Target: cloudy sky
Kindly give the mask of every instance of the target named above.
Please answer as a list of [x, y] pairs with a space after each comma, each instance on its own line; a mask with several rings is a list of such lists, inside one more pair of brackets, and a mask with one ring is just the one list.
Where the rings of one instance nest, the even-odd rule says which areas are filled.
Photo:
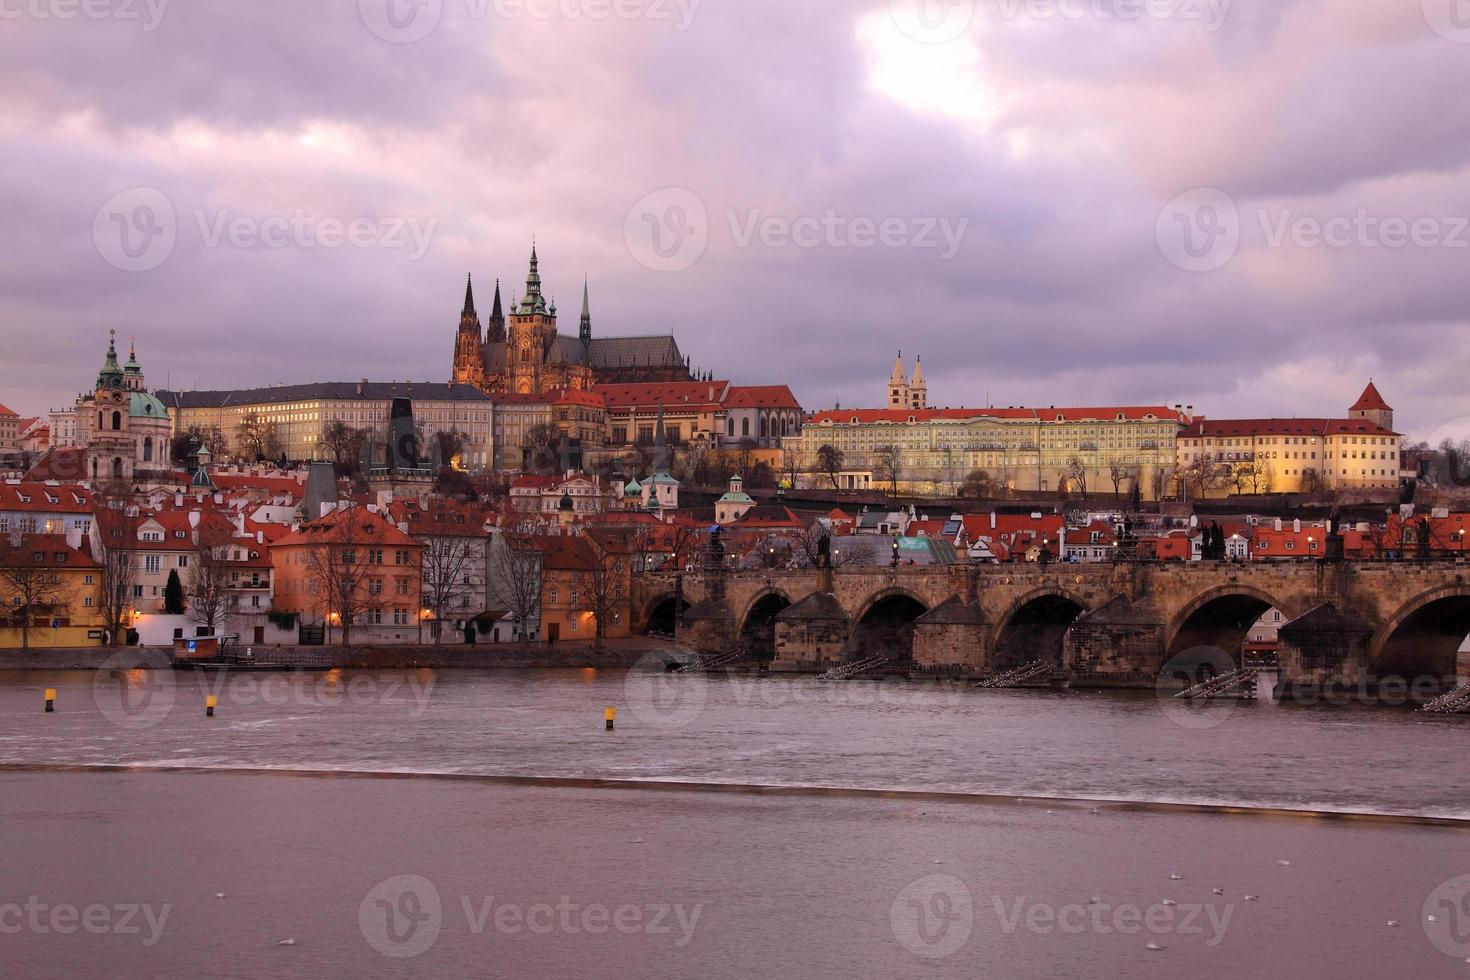
[[787, 382], [809, 408], [878, 403], [896, 351], [923, 356], [933, 402], [950, 405], [1190, 403], [1211, 416], [1340, 414], [1372, 375], [1410, 435], [1426, 437], [1470, 413], [1465, 375], [1470, 359], [1470, 9], [1454, 0], [656, 0], [0, 0], [0, 312], [4, 326], [0, 402], [30, 414], [65, 403], [92, 381], [110, 330], [135, 338], [151, 384], [204, 388], [330, 379], [446, 379], [466, 272], [475, 275], [484, 312], [494, 278], [519, 291], [534, 235], [546, 284], [573, 331], [583, 275], [590, 279], [596, 333], [673, 333], [697, 366], [744, 383]]

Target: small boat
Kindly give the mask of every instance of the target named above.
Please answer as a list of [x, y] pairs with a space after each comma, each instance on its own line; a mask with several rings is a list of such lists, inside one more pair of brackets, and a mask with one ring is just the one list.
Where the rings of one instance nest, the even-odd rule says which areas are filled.
[[199, 670], [245, 672], [278, 672], [302, 669], [327, 669], [323, 667], [303, 667], [257, 660], [251, 648], [239, 649], [237, 635], [229, 634], [175, 639], [171, 665], [177, 670]]

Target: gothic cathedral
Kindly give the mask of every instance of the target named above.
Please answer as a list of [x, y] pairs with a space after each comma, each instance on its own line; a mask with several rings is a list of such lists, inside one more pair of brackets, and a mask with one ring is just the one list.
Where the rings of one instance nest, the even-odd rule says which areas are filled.
[[471, 280], [467, 285], [454, 356], [453, 382], [473, 385], [489, 394], [507, 393], [537, 395], [566, 389], [587, 390], [597, 384], [693, 381], [688, 361], [680, 352], [673, 335], [593, 338], [588, 290], [584, 283], [578, 336], [561, 336], [557, 330], [557, 306], [543, 296], [536, 251], [533, 245], [524, 297], [512, 303], [509, 318], [503, 314], [500, 287], [497, 281], [491, 313], [482, 335]]

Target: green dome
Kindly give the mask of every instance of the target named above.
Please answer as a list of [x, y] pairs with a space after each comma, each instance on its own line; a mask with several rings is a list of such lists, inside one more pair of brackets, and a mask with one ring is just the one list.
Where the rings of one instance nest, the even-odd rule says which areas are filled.
[[741, 504], [748, 503], [754, 504], [753, 498], [743, 492], [732, 492], [725, 493], [718, 501], [718, 503], [737, 503]]
[[136, 391], [130, 393], [130, 417], [137, 418], [153, 418], [168, 419], [168, 410], [161, 401], [146, 392]]

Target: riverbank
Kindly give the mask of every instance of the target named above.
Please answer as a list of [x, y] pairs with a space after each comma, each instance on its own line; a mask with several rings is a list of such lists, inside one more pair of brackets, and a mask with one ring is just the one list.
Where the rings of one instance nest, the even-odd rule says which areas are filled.
[[[523, 669], [628, 668], [647, 658], [675, 657], [680, 649], [671, 644], [640, 637], [607, 640], [600, 646], [590, 642], [568, 642], [525, 644], [360, 645], [345, 646], [253, 646], [255, 660], [293, 668], [396, 669]], [[28, 651], [10, 649], [0, 650], [0, 671], [35, 670], [159, 669], [170, 667], [170, 648], [154, 647], [96, 648], [34, 648]]]

